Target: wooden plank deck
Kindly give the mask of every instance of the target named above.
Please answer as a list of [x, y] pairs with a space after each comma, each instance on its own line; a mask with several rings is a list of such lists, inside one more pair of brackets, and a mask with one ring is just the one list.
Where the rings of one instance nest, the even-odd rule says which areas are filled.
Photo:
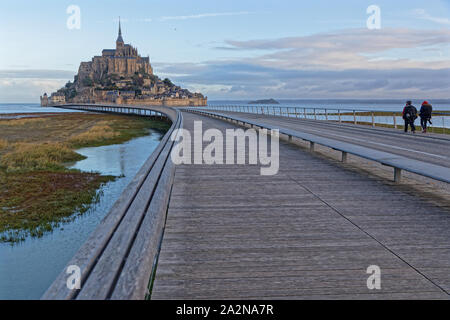
[[[343, 164], [319, 157], [280, 140], [280, 172], [274, 176], [261, 176], [258, 165], [177, 165], [157, 270], [152, 290], [152, 299], [408, 299], [448, 299], [450, 290], [450, 211], [406, 193], [400, 186], [347, 169]], [[193, 131], [193, 120], [202, 120], [204, 129], [216, 128], [222, 131], [236, 126], [226, 122], [184, 112], [184, 128]], [[381, 269], [381, 290], [369, 290], [366, 285], [368, 265], [378, 265]]]
[[[83, 110], [102, 112], [130, 113], [149, 116], [158, 112], [169, 118], [172, 124], [154, 151], [94, 231], [43, 295], [42, 299], [49, 300], [75, 299], [94, 300], [117, 299], [123, 300], [144, 299], [148, 293], [148, 283], [154, 269], [154, 262], [157, 256], [162, 238], [170, 193], [172, 188], [175, 166], [169, 157], [174, 143], [170, 138], [172, 133], [182, 125], [182, 114], [174, 109], [162, 107], [152, 107], [147, 109], [121, 106], [95, 105], [71, 105], [66, 107]], [[67, 271], [69, 266], [75, 266], [79, 268], [80, 274], [80, 288], [68, 286], [68, 275]]]

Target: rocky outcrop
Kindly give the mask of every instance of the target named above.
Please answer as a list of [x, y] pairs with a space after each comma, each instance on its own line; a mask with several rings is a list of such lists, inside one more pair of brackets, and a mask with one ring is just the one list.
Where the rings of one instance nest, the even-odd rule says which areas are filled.
[[90, 62], [81, 62], [73, 82], [68, 82], [65, 87], [52, 94], [53, 99], [42, 97], [41, 104], [49, 105], [62, 102], [73, 103], [104, 103], [179, 106], [207, 106], [207, 98], [200, 93], [194, 93], [175, 85], [168, 79], [162, 80], [154, 74], [149, 58], [140, 56], [137, 49], [123, 42], [120, 24], [119, 25], [119, 33], [116, 43], [116, 49], [104, 49], [101, 56], [94, 56]]

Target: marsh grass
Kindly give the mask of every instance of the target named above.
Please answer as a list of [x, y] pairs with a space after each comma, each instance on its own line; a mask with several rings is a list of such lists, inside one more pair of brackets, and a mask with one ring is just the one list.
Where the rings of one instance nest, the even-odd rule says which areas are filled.
[[103, 176], [94, 173], [70, 172], [53, 172], [49, 171], [33, 172], [23, 172], [12, 175], [6, 174], [3, 170], [0, 174], [0, 217], [0, 242], [14, 242], [23, 241], [28, 236], [39, 237], [51, 231], [62, 223], [71, 221], [88, 210], [91, 203], [98, 200], [98, 189], [104, 184], [115, 178], [110, 176]]
[[147, 135], [150, 129], [164, 133], [170, 128], [170, 124], [163, 122], [146, 119], [138, 117], [124, 117], [124, 119], [114, 120], [106, 120], [99, 123], [82, 133], [71, 137], [68, 140], [72, 147], [76, 148], [87, 147], [92, 147], [104, 145], [119, 144], [130, 140], [134, 138]]
[[74, 150], [78, 148], [122, 143], [131, 139], [149, 134], [150, 129], [165, 132], [170, 127], [168, 123], [136, 117], [129, 117], [113, 115], [75, 113], [43, 117], [12, 120], [0, 120], [0, 192], [0, 242], [9, 242], [13, 244], [25, 240], [28, 236], [40, 237], [64, 223], [72, 220], [86, 212], [92, 204], [99, 200], [102, 186], [119, 177], [103, 176], [97, 173], [82, 172], [65, 168], [65, 163], [81, 160], [85, 158]]
[[48, 121], [49, 119], [50, 118], [39, 117], [36, 117], [32, 118], [22, 118], [16, 119], [2, 120], [2, 125], [13, 127], [16, 126], [23, 126], [31, 124], [35, 125], [38, 124], [42, 124]]
[[121, 134], [115, 130], [108, 124], [112, 123], [107, 121], [103, 121], [98, 124], [92, 127], [88, 130], [84, 132], [70, 138], [69, 143], [76, 147], [96, 145], [117, 138]]
[[13, 146], [13, 150], [7, 153], [0, 158], [0, 166], [9, 172], [14, 171], [27, 171], [52, 169], [59, 170], [63, 169], [63, 163], [77, 161], [84, 159], [85, 158], [68, 147], [68, 146], [61, 143], [44, 143], [40, 144], [36, 143], [15, 143]]
[[7, 148], [8, 146], [8, 141], [4, 139], [0, 139], [0, 151], [2, 151], [2, 150]]

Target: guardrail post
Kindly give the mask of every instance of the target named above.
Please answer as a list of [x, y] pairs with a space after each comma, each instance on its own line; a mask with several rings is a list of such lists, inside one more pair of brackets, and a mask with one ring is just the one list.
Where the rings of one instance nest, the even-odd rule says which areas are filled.
[[328, 121], [328, 113], [326, 108], [325, 111], [325, 120]]
[[348, 154], [348, 153], [343, 151], [342, 154], [342, 162], [345, 163], [347, 162]]
[[304, 108], [304, 118], [307, 119], [307, 115], [306, 108]]
[[353, 109], [354, 124], [357, 124], [356, 113], [355, 109], [354, 111]]
[[395, 166], [394, 171], [394, 182], [396, 183], [400, 183], [401, 181], [401, 176], [402, 170], [400, 168], [396, 168]]
[[372, 127], [375, 127], [374, 113], [373, 110], [371, 114], [372, 120]]
[[295, 107], [295, 110], [296, 118], [300, 117], [299, 116], [297, 107]]
[[315, 149], [315, 143], [314, 142], [310, 142], [310, 151], [314, 151]]
[[314, 113], [314, 120], [317, 120], [316, 109], [315, 108], [313, 109]]
[[397, 129], [397, 123], [396, 114], [394, 111], [393, 118], [394, 128]]
[[341, 123], [341, 114], [340, 109], [338, 109], [338, 113], [339, 123]]

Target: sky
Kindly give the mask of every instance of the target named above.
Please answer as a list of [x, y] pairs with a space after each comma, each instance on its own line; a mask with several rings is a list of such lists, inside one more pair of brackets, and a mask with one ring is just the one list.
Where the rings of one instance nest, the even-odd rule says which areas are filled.
[[[100, 55], [103, 48], [115, 48], [120, 15], [124, 41], [138, 48], [140, 55], [149, 56], [155, 73], [162, 78], [169, 77], [174, 83], [195, 92], [201, 92], [211, 100], [231, 100], [264, 98], [297, 99], [371, 98], [376, 99], [426, 99], [450, 98], [450, 0], [369, 1], [359, 0], [326, 1], [272, 0], [233, 0], [221, 1], [199, 0], [100, 0], [94, 1], [76, 0], [0, 1], [0, 103], [39, 102], [39, 96], [46, 92], [50, 93], [61, 87], [77, 73], [80, 62], [91, 60], [94, 55]], [[68, 28], [68, 20], [73, 23], [73, 11], [67, 11], [70, 6], [77, 6], [80, 11], [79, 28]], [[379, 20], [373, 20], [366, 9], [375, 4], [380, 10]], [[368, 23], [380, 20], [379, 26]]]

